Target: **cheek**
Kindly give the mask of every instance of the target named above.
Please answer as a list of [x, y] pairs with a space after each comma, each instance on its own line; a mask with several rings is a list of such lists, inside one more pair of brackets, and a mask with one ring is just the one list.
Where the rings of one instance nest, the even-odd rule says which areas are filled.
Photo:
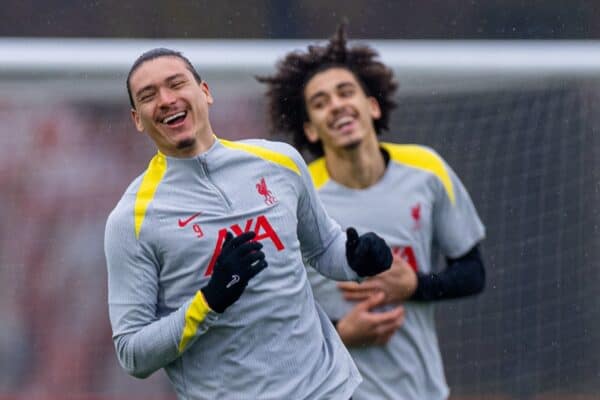
[[140, 117], [140, 124], [143, 128], [148, 129], [153, 129], [153, 119], [148, 116], [149, 115], [142, 114]]
[[315, 132], [319, 139], [322, 139], [327, 140], [327, 139], [330, 135], [329, 129], [325, 121], [321, 120], [314, 122], [313, 125]]
[[203, 116], [208, 114], [209, 109], [209, 105], [205, 103], [203, 103], [204, 99], [197, 99], [195, 103], [195, 106], [192, 106], [193, 111], [196, 115]]
[[310, 117], [312, 122], [316, 126], [321, 130], [327, 129], [327, 116], [326, 112], [322, 111], [318, 111], [320, 112], [313, 112]]
[[144, 104], [138, 107], [139, 120], [143, 121], [148, 121], [153, 119], [152, 116], [152, 112], [153, 108], [152, 105], [146, 104]]

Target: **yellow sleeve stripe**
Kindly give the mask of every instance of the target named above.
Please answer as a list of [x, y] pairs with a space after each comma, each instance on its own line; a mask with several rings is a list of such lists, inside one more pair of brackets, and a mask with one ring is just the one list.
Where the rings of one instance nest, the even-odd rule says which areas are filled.
[[198, 327], [205, 318], [209, 311], [211, 310], [206, 301], [201, 291], [198, 291], [194, 297], [187, 310], [185, 316], [185, 324], [182, 336], [179, 345], [178, 350], [180, 354], [183, 352], [190, 340], [194, 338], [198, 330]]
[[448, 171], [440, 157], [434, 153], [421, 146], [415, 145], [399, 145], [387, 143], [381, 143], [381, 146], [390, 153], [390, 157], [393, 161], [426, 171], [432, 173], [441, 181], [452, 204], [455, 204], [455, 197], [453, 185]]
[[162, 179], [167, 169], [167, 161], [164, 155], [159, 152], [150, 162], [136, 195], [134, 210], [135, 232], [136, 238], [139, 239], [140, 230], [148, 207], [154, 197], [156, 190]]
[[282, 166], [300, 175], [302, 174], [296, 164], [291, 157], [262, 147], [245, 143], [235, 142], [219, 139], [224, 146], [231, 149], [240, 150], [254, 155], [266, 160]]
[[317, 159], [309, 164], [308, 169], [315, 187], [318, 191], [329, 179], [329, 175], [326, 166], [325, 157], [320, 157], [322, 158]]

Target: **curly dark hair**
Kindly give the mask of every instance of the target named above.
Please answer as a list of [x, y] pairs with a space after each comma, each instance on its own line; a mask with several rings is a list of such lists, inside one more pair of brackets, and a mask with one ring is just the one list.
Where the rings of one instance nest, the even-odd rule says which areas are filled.
[[309, 45], [306, 52], [297, 51], [289, 53], [276, 64], [277, 71], [275, 75], [255, 77], [260, 82], [266, 84], [271, 129], [273, 133], [291, 134], [294, 144], [300, 151], [307, 150], [314, 156], [323, 156], [323, 150], [320, 142], [312, 143], [307, 140], [303, 126], [308, 119], [304, 95], [304, 88], [308, 81], [316, 74], [331, 68], [345, 68], [354, 74], [367, 95], [375, 98], [381, 107], [381, 117], [373, 122], [377, 135], [388, 128], [390, 111], [397, 106], [393, 98], [398, 85], [393, 76], [392, 70], [380, 61], [378, 53], [370, 47], [365, 45], [347, 46], [346, 24], [342, 23], [326, 45]]

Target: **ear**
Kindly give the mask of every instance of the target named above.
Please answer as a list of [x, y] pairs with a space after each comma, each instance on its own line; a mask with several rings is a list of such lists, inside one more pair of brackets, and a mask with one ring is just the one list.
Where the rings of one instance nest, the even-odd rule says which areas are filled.
[[378, 120], [381, 116], [382, 115], [380, 106], [376, 98], [374, 97], [369, 97], [369, 107], [370, 115], [374, 120]]
[[201, 89], [204, 93], [207, 99], [207, 103], [210, 105], [212, 105], [214, 103], [214, 99], [211, 93], [210, 89], [208, 85], [205, 81], [203, 81], [200, 83]]
[[131, 111], [131, 116], [136, 128], [140, 133], [144, 131], [144, 128], [137, 110], [132, 108]]
[[311, 121], [306, 121], [303, 126], [305, 135], [309, 142], [312, 143], [316, 143], [319, 141], [319, 137], [317, 132]]

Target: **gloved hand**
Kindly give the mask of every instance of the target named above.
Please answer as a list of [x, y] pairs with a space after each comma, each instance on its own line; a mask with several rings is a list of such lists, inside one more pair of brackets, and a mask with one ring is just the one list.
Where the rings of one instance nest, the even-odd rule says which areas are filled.
[[371, 231], [359, 237], [357, 231], [353, 228], [347, 228], [346, 255], [348, 263], [353, 270], [361, 277], [376, 275], [390, 268], [393, 258], [391, 250], [384, 240]]
[[247, 285], [249, 280], [269, 265], [265, 259], [265, 254], [261, 251], [262, 243], [251, 241], [256, 236], [256, 232], [246, 232], [234, 238], [231, 232], [227, 233], [221, 252], [217, 259], [213, 273], [208, 283], [201, 290], [210, 308], [216, 312], [221, 313], [240, 298]]

